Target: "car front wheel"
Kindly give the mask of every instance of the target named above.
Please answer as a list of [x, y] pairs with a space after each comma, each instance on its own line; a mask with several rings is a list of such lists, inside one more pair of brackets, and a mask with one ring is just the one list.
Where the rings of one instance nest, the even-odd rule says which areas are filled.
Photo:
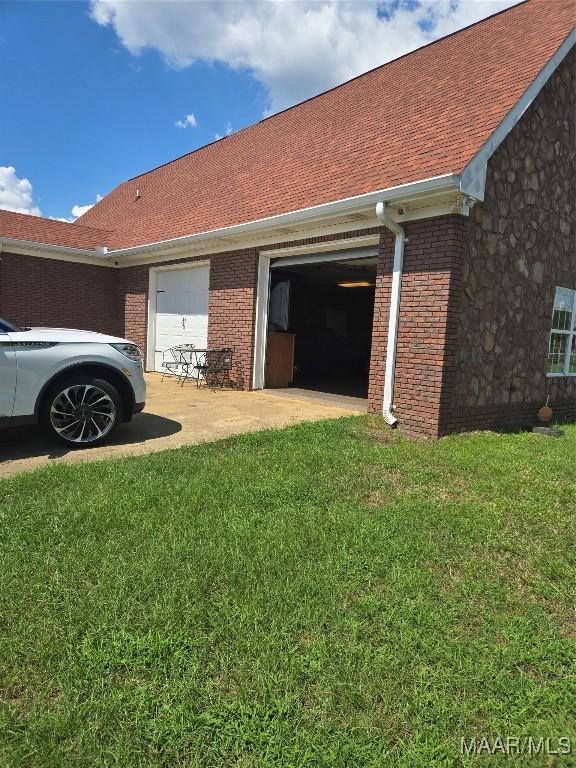
[[48, 430], [62, 442], [72, 448], [92, 447], [106, 442], [122, 421], [122, 399], [114, 386], [102, 379], [86, 377], [76, 377], [62, 381], [51, 389], [45, 401], [43, 420]]

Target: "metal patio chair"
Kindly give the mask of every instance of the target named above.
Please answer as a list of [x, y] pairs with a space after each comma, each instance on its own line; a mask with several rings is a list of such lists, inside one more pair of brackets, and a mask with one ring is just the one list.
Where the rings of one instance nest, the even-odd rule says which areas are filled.
[[161, 381], [163, 381], [166, 375], [176, 375], [179, 381], [182, 375], [182, 368], [190, 362], [189, 353], [194, 349], [194, 345], [189, 345], [181, 345], [169, 348], [161, 353], [163, 357], [162, 362], [163, 373]]
[[230, 347], [221, 349], [209, 349], [197, 355], [197, 360], [194, 368], [197, 387], [200, 387], [203, 380], [207, 386], [223, 388], [229, 380], [232, 363], [233, 351]]

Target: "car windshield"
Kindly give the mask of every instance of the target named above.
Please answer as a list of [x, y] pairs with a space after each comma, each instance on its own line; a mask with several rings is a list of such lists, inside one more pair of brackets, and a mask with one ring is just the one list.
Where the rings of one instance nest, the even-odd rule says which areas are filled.
[[25, 330], [25, 328], [21, 328], [1, 318], [0, 319], [0, 333], [13, 332], [21, 332]]

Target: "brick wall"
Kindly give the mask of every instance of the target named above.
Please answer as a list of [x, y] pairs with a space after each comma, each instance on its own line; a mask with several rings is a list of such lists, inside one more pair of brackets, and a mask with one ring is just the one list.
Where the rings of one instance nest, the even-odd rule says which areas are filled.
[[117, 286], [118, 307], [120, 335], [131, 340], [139, 346], [145, 358], [147, 353], [147, 323], [148, 301], [149, 269], [147, 265], [124, 268], [115, 271]]
[[210, 264], [210, 281], [209, 304], [208, 339], [209, 347], [233, 347], [234, 375], [237, 385], [245, 389], [251, 388], [254, 353], [255, 314], [258, 264], [258, 250], [250, 249], [211, 256]]
[[[256, 295], [257, 291], [258, 248], [218, 254], [210, 257], [210, 286], [208, 335], [209, 345], [214, 347], [229, 346], [234, 349], [235, 377], [238, 385], [246, 389], [251, 388], [254, 359]], [[352, 231], [333, 236], [320, 236], [299, 241], [268, 246], [267, 250], [339, 240], [377, 233], [376, 229], [360, 231]]]
[[[239, 386], [249, 388], [251, 383], [254, 357], [254, 333], [258, 259], [258, 248], [221, 253], [207, 257], [184, 258], [169, 262], [166, 266], [210, 259], [210, 280], [208, 342], [210, 346], [231, 346], [234, 350], [236, 380]], [[119, 327], [121, 334], [134, 341], [146, 354], [147, 334], [147, 315], [149, 271], [150, 267], [163, 266], [161, 262], [114, 270], [118, 300]], [[298, 245], [305, 245], [357, 237], [362, 235], [379, 233], [378, 229], [352, 231], [333, 236], [320, 236], [299, 241], [268, 246], [267, 250]]]
[[385, 366], [387, 344], [391, 288], [395, 239], [392, 233], [385, 229], [380, 232], [379, 257], [377, 267], [371, 353], [369, 378], [368, 409], [371, 413], [382, 413]]
[[110, 268], [3, 252], [0, 256], [0, 316], [19, 325], [79, 328], [117, 335], [119, 328], [118, 306], [116, 298], [114, 277], [118, 272]]
[[[475, 207], [470, 218], [451, 215], [407, 224], [394, 398], [400, 425], [410, 433], [433, 436], [471, 428], [505, 428], [529, 425], [548, 394], [558, 416], [576, 417], [576, 379], [547, 379], [546, 356], [555, 285], [576, 288], [576, 263], [574, 207], [575, 192], [574, 57], [572, 53], [489, 162], [485, 202]], [[115, 269], [3, 253], [0, 265], [0, 314], [17, 323], [79, 327], [127, 336], [146, 350], [149, 269], [162, 263]], [[239, 384], [249, 389], [252, 378], [258, 250], [252, 249], [211, 255], [208, 344], [234, 347]], [[280, 244], [277, 248], [380, 233], [380, 253], [376, 287], [368, 410], [380, 414], [382, 406], [394, 238], [387, 230], [373, 229]], [[203, 257], [175, 260], [170, 265], [195, 261]]]
[[[449, 374], [454, 362], [458, 319], [454, 311], [454, 296], [459, 290], [459, 276], [464, 240], [464, 222], [461, 216], [445, 216], [406, 224], [405, 231], [408, 239], [405, 245], [394, 389], [395, 412], [403, 431], [415, 434], [437, 436], [441, 430], [441, 414], [452, 384]], [[394, 237], [385, 230], [381, 235], [380, 256], [377, 278], [369, 395], [369, 412], [380, 413], [382, 408], [394, 242]]]

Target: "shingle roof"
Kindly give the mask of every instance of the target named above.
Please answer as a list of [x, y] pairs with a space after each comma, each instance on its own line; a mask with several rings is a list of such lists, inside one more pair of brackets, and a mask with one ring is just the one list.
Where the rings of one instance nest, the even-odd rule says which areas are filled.
[[[575, 22], [574, 0], [529, 0], [372, 71], [316, 97], [120, 185], [80, 219], [83, 224], [114, 229], [114, 246], [125, 247], [186, 235], [253, 220], [451, 172], [460, 172], [498, 125], [567, 36]], [[137, 187], [143, 196], [135, 202]]]
[[[119, 249], [212, 230], [449, 173], [460, 173], [497, 127], [566, 38], [576, 21], [574, 0], [529, 0], [371, 71], [329, 91], [129, 181], [124, 182], [71, 226], [37, 219], [29, 224], [36, 241], [41, 228], [50, 242], [77, 245], [80, 240]], [[97, 242], [103, 234], [92, 235], [87, 227], [113, 231], [106, 243]], [[142, 196], [135, 200], [137, 188]], [[0, 217], [0, 236], [4, 233]]]
[[90, 226], [86, 226], [81, 223], [70, 223], [24, 214], [0, 210], [0, 237], [20, 240], [87, 249], [93, 249], [99, 246], [106, 246], [110, 238], [110, 231]]

